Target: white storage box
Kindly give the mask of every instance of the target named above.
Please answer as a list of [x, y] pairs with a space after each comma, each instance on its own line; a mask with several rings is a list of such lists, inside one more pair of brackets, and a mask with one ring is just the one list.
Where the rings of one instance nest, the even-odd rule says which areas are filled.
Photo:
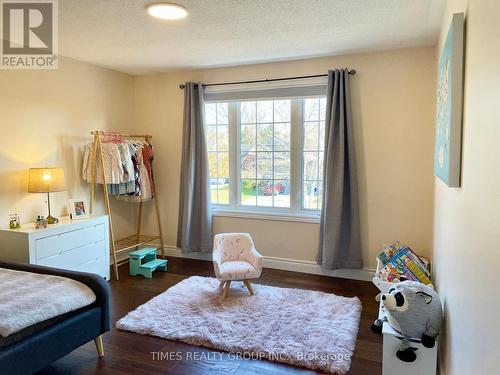
[[[402, 336], [391, 327], [389, 323], [385, 321], [383, 324], [382, 335], [383, 333], [383, 354], [382, 375], [436, 375], [436, 369], [438, 344], [437, 339], [434, 348], [425, 348], [422, 344], [411, 342], [411, 347], [416, 348], [417, 359], [413, 362], [409, 363], [402, 361], [396, 357], [396, 353], [400, 348]], [[379, 319], [383, 320], [385, 316], [385, 307], [380, 302], [379, 315]]]

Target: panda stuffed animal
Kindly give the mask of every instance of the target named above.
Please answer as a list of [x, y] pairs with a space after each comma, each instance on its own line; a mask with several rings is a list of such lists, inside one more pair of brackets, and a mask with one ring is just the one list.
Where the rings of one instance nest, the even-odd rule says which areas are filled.
[[[424, 347], [431, 348], [435, 346], [435, 338], [440, 331], [442, 319], [442, 309], [439, 297], [435, 291], [430, 287], [418, 282], [410, 281], [403, 281], [392, 286], [387, 293], [381, 296], [382, 303], [386, 310], [386, 317], [388, 322], [393, 328], [404, 336], [403, 341], [396, 355], [401, 360], [405, 362], [412, 362], [416, 360], [415, 349], [410, 347], [410, 339], [419, 339]], [[381, 333], [383, 323], [379, 318], [372, 324], [372, 331], [379, 334]]]

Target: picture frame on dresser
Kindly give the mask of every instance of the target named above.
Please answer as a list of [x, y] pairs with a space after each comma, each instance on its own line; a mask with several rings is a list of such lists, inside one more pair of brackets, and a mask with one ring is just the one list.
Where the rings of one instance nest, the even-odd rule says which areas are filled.
[[61, 218], [59, 223], [51, 225], [46, 228], [36, 228], [35, 223], [23, 224], [22, 228], [13, 230], [5, 228], [0, 229], [0, 261], [15, 261], [57, 268], [97, 274], [106, 279], [110, 278], [109, 226], [108, 215], [102, 216], [91, 216], [78, 220], [72, 220], [68, 217]]
[[89, 209], [88, 202], [86, 198], [73, 198], [68, 200], [68, 211], [69, 209], [71, 219], [76, 220], [74, 219], [79, 219], [88, 218], [89, 216]]

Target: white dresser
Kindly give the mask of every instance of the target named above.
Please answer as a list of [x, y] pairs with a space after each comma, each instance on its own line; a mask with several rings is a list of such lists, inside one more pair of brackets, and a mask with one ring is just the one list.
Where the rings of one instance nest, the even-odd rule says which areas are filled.
[[67, 218], [61, 218], [59, 223], [51, 225], [44, 229], [36, 229], [34, 224], [23, 224], [21, 229], [0, 229], [0, 260], [9, 261], [18, 261], [33, 264], [52, 267], [98, 274], [108, 280], [110, 276], [109, 257], [109, 228], [107, 216], [98, 216], [85, 219], [73, 220]]

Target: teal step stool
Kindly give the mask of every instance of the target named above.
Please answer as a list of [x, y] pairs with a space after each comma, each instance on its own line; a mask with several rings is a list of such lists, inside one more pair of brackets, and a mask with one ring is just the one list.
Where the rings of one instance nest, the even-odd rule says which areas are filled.
[[156, 248], [148, 247], [150, 248], [143, 248], [129, 253], [129, 273], [131, 276], [142, 275], [147, 278], [152, 278], [152, 273], [158, 269], [166, 273], [167, 267], [167, 260], [161, 259], [156, 259], [157, 252]]

